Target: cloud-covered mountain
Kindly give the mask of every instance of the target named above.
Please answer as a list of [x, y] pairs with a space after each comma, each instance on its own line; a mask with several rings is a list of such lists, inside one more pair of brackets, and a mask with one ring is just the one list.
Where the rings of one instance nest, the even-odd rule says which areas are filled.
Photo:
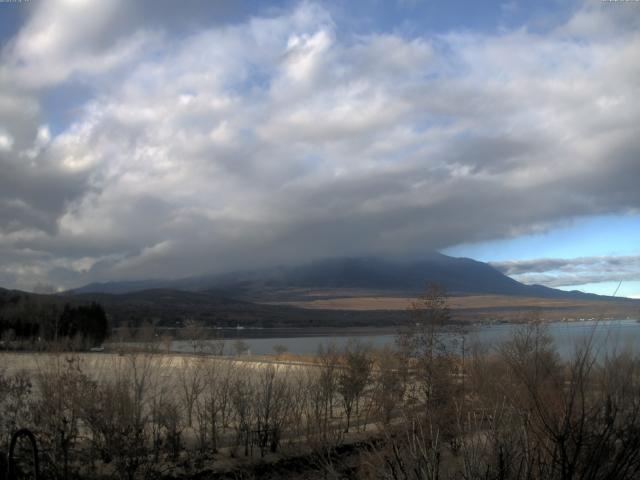
[[525, 296], [547, 298], [598, 298], [598, 296], [576, 292], [567, 292], [538, 285], [525, 285], [505, 275], [489, 264], [466, 258], [456, 258], [436, 253], [419, 260], [393, 260], [370, 257], [340, 258], [327, 259], [296, 266], [287, 266], [236, 272], [217, 275], [190, 277], [177, 280], [154, 280], [131, 282], [94, 283], [72, 291], [74, 293], [84, 293], [95, 292], [119, 294], [152, 289], [172, 289], [199, 292], [215, 289], [224, 289], [235, 294], [264, 296], [265, 292], [292, 289], [326, 289], [361, 290], [415, 295], [422, 291], [427, 283], [439, 283], [449, 295], [482, 294]]

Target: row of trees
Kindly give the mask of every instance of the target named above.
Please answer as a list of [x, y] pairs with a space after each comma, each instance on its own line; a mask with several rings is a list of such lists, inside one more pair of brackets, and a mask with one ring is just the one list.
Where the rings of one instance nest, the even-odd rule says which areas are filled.
[[466, 351], [455, 343], [445, 297], [438, 289], [430, 289], [422, 300], [413, 306], [417, 321], [411, 331], [400, 342], [401, 348], [411, 351], [411, 384], [423, 390], [419, 408], [403, 410], [407, 419], [384, 432], [383, 440], [362, 457], [358, 478], [498, 480], [634, 479], [640, 477], [640, 355], [632, 351], [599, 350], [593, 342], [595, 329], [579, 343], [570, 359], [561, 359], [545, 326], [535, 321], [519, 330], [505, 343], [490, 347], [475, 344]]
[[36, 341], [44, 342], [71, 341], [78, 345], [99, 345], [106, 339], [109, 329], [109, 324], [107, 316], [102, 306], [94, 302], [87, 304], [72, 305], [65, 303], [60, 299], [46, 298], [22, 294], [13, 294], [5, 298], [0, 299], [0, 339], [5, 347], [21, 343], [31, 348]]
[[260, 458], [271, 453], [330, 449], [338, 446], [349, 432], [365, 430], [375, 423], [389, 422], [403, 391], [389, 387], [397, 381], [387, 367], [378, 370], [376, 358], [370, 350], [359, 345], [352, 345], [343, 353], [330, 346], [319, 353], [319, 365], [310, 367], [250, 363], [204, 356], [165, 356], [153, 351], [97, 356], [63, 353], [42, 355], [31, 371], [0, 375], [0, 394], [0, 409], [12, 412], [0, 422], [0, 449], [5, 449], [11, 432], [24, 425], [34, 429], [47, 454], [46, 466], [56, 478], [68, 478], [70, 472], [92, 475], [104, 474], [120, 478], [135, 478], [158, 474], [160, 470], [189, 469], [223, 455]]

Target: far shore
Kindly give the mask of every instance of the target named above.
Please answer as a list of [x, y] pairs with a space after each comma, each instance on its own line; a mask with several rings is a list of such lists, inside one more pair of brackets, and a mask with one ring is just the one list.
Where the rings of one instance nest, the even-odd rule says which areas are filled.
[[[338, 337], [349, 336], [395, 335], [407, 328], [408, 323], [403, 325], [365, 326], [349, 326], [339, 327], [335, 326], [317, 327], [257, 327], [253, 326], [225, 327], [204, 327], [210, 340], [221, 339], [228, 341], [239, 339], [284, 338], [294, 338], [334, 336]], [[639, 320], [628, 316], [599, 316], [577, 317], [543, 318], [523, 314], [513, 318], [479, 318], [475, 320], [466, 318], [456, 322], [453, 322], [449, 325], [470, 329], [501, 325], [523, 325], [540, 322], [546, 324], [592, 322], [596, 321]], [[164, 332], [176, 335], [176, 339], [180, 339], [181, 327], [157, 327], [158, 332]]]

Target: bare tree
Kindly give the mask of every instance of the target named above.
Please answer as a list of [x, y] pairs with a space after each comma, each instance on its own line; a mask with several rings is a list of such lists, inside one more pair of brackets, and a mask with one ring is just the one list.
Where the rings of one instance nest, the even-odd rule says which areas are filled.
[[392, 418], [393, 413], [401, 407], [406, 388], [406, 373], [405, 364], [400, 356], [390, 348], [387, 347], [377, 352], [377, 357], [375, 363], [375, 370], [373, 398], [379, 413], [381, 415], [383, 424], [388, 425]]
[[443, 474], [442, 446], [437, 427], [429, 422], [409, 420], [401, 429], [392, 433], [387, 432], [382, 442], [372, 448], [364, 456], [359, 473], [359, 478], [368, 479], [422, 480], [438, 480], [442, 478], [455, 478]]
[[283, 430], [291, 400], [289, 387], [283, 376], [279, 375], [275, 366], [269, 365], [261, 371], [257, 384], [254, 412], [255, 411], [258, 440], [261, 456], [265, 454], [268, 447], [273, 453], [277, 450]]
[[244, 341], [240, 339], [237, 339], [233, 344], [233, 348], [236, 355], [239, 356], [245, 354], [249, 351], [249, 345]]
[[183, 366], [180, 377], [180, 384], [186, 412], [187, 424], [190, 429], [193, 425], [193, 415], [194, 407], [199, 397], [204, 389], [204, 369], [202, 359], [198, 358], [183, 358]]
[[184, 326], [181, 330], [182, 337], [190, 342], [193, 353], [202, 353], [204, 349], [204, 343], [206, 339], [206, 330], [202, 322], [191, 319], [189, 319], [184, 322]]
[[244, 455], [249, 456], [250, 441], [254, 415], [252, 399], [254, 395], [254, 389], [252, 384], [248, 378], [244, 375], [239, 375], [231, 385], [230, 396], [234, 417], [234, 426], [236, 431], [235, 448], [244, 447]]
[[25, 426], [31, 425], [32, 421], [32, 413], [29, 407], [29, 399], [32, 393], [33, 385], [29, 375], [26, 371], [19, 371], [11, 375], [7, 375], [0, 371], [0, 408], [3, 413], [0, 417], [0, 450], [7, 451], [10, 439], [14, 431]]
[[136, 404], [135, 386], [125, 377], [120, 377], [114, 380], [102, 382], [86, 393], [82, 418], [91, 435], [93, 453], [91, 455], [92, 460], [101, 459], [105, 464], [113, 461], [120, 477], [133, 480], [137, 471], [148, 461], [145, 430], [146, 423], [145, 418], [138, 416], [139, 409]]
[[204, 447], [208, 438], [212, 452], [218, 452], [219, 435], [228, 425], [231, 406], [230, 397], [230, 391], [235, 368], [232, 362], [220, 362], [210, 361], [205, 364], [203, 375], [203, 384], [204, 388], [199, 400], [196, 404], [202, 447]]
[[[154, 423], [157, 430], [157, 435], [155, 438], [156, 448], [159, 452], [160, 447], [164, 446], [164, 449], [173, 461], [177, 461], [182, 447], [183, 416], [180, 413], [180, 407], [178, 403], [167, 398], [163, 398], [158, 404], [157, 415], [154, 419]], [[158, 458], [156, 452], [156, 463], [158, 463]]]
[[81, 397], [83, 393], [92, 387], [92, 380], [83, 372], [80, 356], [70, 354], [56, 354], [48, 356], [47, 363], [39, 365], [39, 370], [36, 376], [38, 395], [32, 406], [35, 422], [39, 428], [39, 439], [48, 451], [50, 461], [47, 465], [52, 469], [55, 476], [68, 479], [70, 464], [73, 460], [72, 456], [80, 437], [81, 419]]
[[209, 353], [214, 354], [212, 355], [220, 356], [224, 355], [225, 345], [226, 347], [226, 342], [224, 336], [218, 332], [214, 330], [209, 339], [208, 343], [209, 349]]
[[318, 348], [317, 356], [320, 367], [320, 375], [318, 379], [319, 384], [318, 386], [323, 395], [322, 399], [323, 403], [325, 420], [331, 420], [334, 415], [333, 409], [334, 407], [334, 397], [336, 396], [338, 381], [338, 372], [340, 359], [340, 355], [335, 344], [330, 344], [325, 347], [321, 344]]
[[344, 367], [339, 371], [338, 382], [338, 391], [342, 399], [342, 403], [346, 418], [346, 423], [345, 432], [349, 431], [352, 414], [355, 406], [356, 415], [358, 411], [360, 398], [364, 392], [369, 382], [371, 373], [372, 362], [368, 350], [363, 346], [357, 343], [353, 343], [347, 347], [344, 356]]
[[448, 300], [442, 288], [436, 284], [429, 284], [424, 294], [413, 302], [409, 310], [409, 323], [398, 337], [398, 343], [400, 350], [407, 358], [407, 363], [413, 366], [413, 371], [415, 375], [416, 385], [421, 387], [421, 396], [423, 400], [432, 405], [442, 403], [450, 396], [451, 374], [456, 368], [454, 350], [454, 344], [457, 336], [451, 334], [457, 329], [453, 325], [452, 319], [448, 305]]
[[285, 345], [279, 344], [277, 344], [273, 346], [273, 350], [275, 354], [279, 357], [281, 356], [288, 351], [287, 347]]

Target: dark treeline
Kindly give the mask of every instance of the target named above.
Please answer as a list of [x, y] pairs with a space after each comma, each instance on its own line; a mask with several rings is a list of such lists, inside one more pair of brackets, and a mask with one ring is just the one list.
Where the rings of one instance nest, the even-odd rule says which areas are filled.
[[83, 304], [71, 304], [66, 299], [52, 296], [31, 295], [17, 292], [8, 292], [0, 297], [0, 339], [5, 347], [15, 342], [31, 342], [72, 341], [87, 345], [100, 345], [106, 338], [109, 331], [108, 318], [102, 306], [94, 302]]

